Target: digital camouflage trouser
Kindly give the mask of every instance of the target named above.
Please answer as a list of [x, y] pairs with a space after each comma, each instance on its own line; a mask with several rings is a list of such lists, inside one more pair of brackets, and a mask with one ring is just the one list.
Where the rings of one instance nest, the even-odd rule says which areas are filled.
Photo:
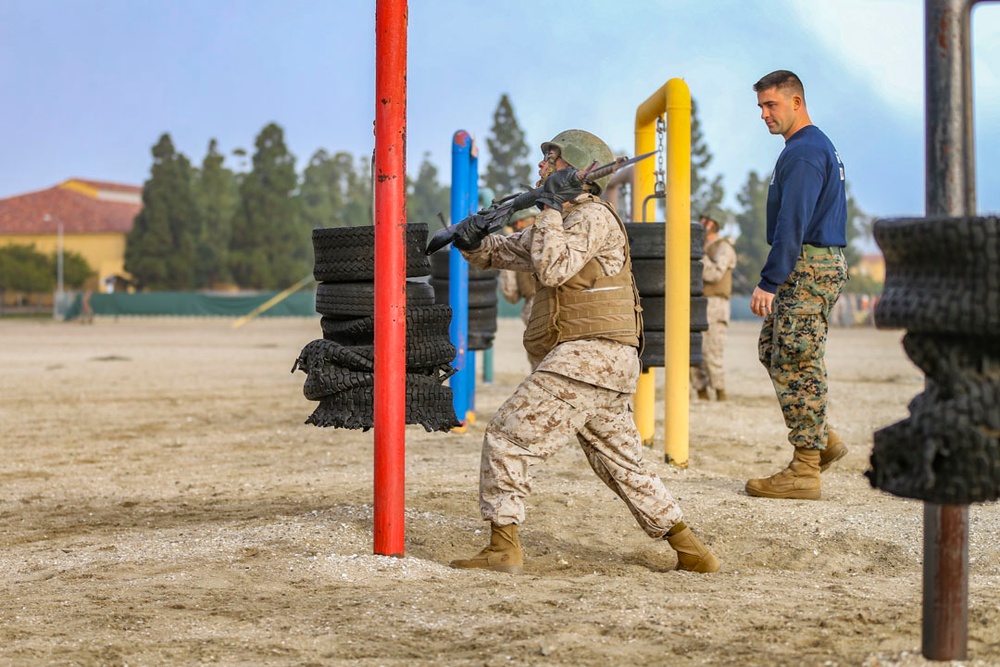
[[774, 300], [771, 313], [764, 320], [758, 344], [759, 359], [768, 372], [776, 392], [786, 425], [789, 429], [789, 442], [797, 448], [824, 449], [826, 441], [827, 378], [824, 359], [829, 315], [841, 293], [848, 277], [846, 262], [841, 253], [807, 257], [801, 255], [788, 279], [779, 289]]
[[681, 510], [658, 476], [643, 466], [641, 440], [629, 405], [630, 395], [591, 385], [552, 373], [534, 372], [517, 388], [492, 417], [487, 427], [482, 450], [480, 482], [480, 509], [484, 519], [500, 525], [524, 522], [525, 500], [531, 489], [531, 466], [550, 457], [575, 436], [597, 476], [623, 500], [641, 527], [650, 537], [659, 538], [682, 519]]

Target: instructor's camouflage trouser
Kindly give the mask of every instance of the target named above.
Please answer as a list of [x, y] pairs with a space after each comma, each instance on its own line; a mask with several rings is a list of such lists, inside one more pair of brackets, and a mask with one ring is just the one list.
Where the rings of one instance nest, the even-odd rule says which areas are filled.
[[772, 313], [765, 318], [759, 340], [759, 359], [768, 372], [776, 392], [786, 425], [790, 429], [788, 440], [795, 448], [825, 449], [827, 433], [827, 378], [824, 359], [829, 315], [841, 293], [848, 277], [847, 265], [842, 253], [809, 257], [801, 256], [788, 279], [779, 289], [773, 302]]
[[548, 458], [575, 436], [597, 476], [624, 501], [642, 528], [650, 537], [659, 538], [683, 518], [680, 508], [657, 475], [645, 469], [642, 463], [642, 446], [629, 403], [629, 395], [545, 372], [535, 372], [525, 379], [494, 415], [487, 426], [482, 450], [480, 484], [480, 509], [484, 519], [500, 525], [524, 522], [525, 500], [531, 490], [531, 466]]

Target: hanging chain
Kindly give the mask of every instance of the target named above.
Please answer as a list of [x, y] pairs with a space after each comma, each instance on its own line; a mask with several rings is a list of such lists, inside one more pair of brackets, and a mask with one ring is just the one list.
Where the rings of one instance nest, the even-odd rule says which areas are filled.
[[654, 174], [655, 178], [654, 193], [659, 196], [665, 195], [665, 176], [666, 172], [664, 163], [665, 157], [665, 142], [666, 126], [663, 117], [659, 116], [656, 121], [657, 145], [657, 169]]

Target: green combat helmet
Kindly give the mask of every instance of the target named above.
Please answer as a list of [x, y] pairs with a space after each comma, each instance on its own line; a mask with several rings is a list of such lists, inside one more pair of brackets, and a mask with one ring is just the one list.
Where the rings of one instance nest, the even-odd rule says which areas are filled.
[[[542, 144], [541, 149], [543, 154], [547, 154], [554, 148], [558, 148], [561, 158], [578, 170], [588, 169], [596, 160], [598, 165], [605, 165], [615, 160], [615, 156], [609, 147], [598, 137], [584, 130], [572, 129], [561, 132], [549, 141]], [[592, 184], [598, 187], [597, 194], [603, 191], [611, 177], [610, 174], [599, 179]]]

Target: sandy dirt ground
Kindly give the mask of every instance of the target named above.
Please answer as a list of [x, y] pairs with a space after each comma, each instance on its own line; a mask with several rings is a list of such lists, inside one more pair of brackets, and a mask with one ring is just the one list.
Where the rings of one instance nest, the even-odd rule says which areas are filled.
[[[852, 449], [848, 457], [825, 474], [821, 502], [751, 499], [742, 490], [747, 477], [773, 474], [791, 458], [781, 417], [766, 376], [755, 360], [756, 322], [735, 322], [727, 344], [731, 401], [690, 404], [690, 467], [680, 470], [663, 463], [661, 399], [656, 441], [645, 457], [681, 502], [689, 523], [719, 554], [725, 571], [711, 576], [675, 572], [672, 550], [645, 537], [621, 503], [594, 476], [580, 451], [572, 443], [539, 469], [522, 533], [527, 562], [524, 576], [452, 570], [448, 560], [474, 554], [486, 541], [476, 499], [480, 444], [486, 420], [528, 371], [519, 343], [520, 320], [502, 320], [495, 349], [493, 382], [476, 389], [477, 420], [463, 433], [427, 433], [419, 426], [406, 427], [406, 557], [373, 556], [373, 432], [315, 428], [303, 423], [316, 405], [302, 397], [303, 374], [289, 372], [302, 345], [321, 336], [318, 319], [257, 319], [238, 329], [227, 319], [99, 319], [93, 324], [0, 320], [0, 482], [0, 665], [536, 665], [540, 666], [711, 665], [912, 667], [935, 664], [921, 658], [923, 505], [872, 490], [864, 476], [874, 430], [907, 416], [906, 403], [922, 389], [923, 376], [902, 353], [899, 331], [833, 329], [828, 350], [832, 419]], [[958, 665], [1000, 665], [1000, 506], [971, 507], [969, 658]]]

